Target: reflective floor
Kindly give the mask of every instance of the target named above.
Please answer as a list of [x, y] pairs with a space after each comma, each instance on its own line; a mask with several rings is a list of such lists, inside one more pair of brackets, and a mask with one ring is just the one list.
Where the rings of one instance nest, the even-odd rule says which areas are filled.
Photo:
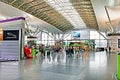
[[116, 63], [117, 61], [116, 56], [118, 56], [114, 53], [98, 52], [82, 52], [84, 53], [79, 53], [81, 54], [77, 57], [64, 56], [66, 55], [62, 54], [63, 55], [55, 54], [55, 53], [51, 55], [48, 57], [42, 58], [44, 57], [38, 57], [37, 59], [25, 60], [20, 61], [6, 62], [0, 62], [0, 80], [113, 80], [112, 77], [113, 73], [117, 72], [116, 71]]

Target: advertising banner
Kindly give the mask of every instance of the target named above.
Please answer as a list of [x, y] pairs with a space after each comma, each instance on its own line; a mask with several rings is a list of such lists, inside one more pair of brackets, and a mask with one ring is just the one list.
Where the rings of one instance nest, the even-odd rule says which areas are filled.
[[118, 39], [118, 48], [120, 48], [120, 39]]
[[14, 40], [19, 40], [19, 30], [4, 30], [3, 33], [3, 40], [11, 40], [9, 41]]
[[1, 27], [0, 30], [0, 41], [3, 41], [3, 31]]

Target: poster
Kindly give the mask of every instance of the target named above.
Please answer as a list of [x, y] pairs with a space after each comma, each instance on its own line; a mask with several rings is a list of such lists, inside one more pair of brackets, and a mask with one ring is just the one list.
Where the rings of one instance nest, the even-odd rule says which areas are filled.
[[3, 41], [3, 31], [1, 27], [0, 30], [0, 41]]
[[73, 38], [80, 38], [80, 32], [78, 31], [74, 31], [72, 32]]
[[120, 39], [118, 39], [118, 48], [120, 48]]
[[19, 40], [19, 30], [4, 30], [3, 33], [3, 40]]

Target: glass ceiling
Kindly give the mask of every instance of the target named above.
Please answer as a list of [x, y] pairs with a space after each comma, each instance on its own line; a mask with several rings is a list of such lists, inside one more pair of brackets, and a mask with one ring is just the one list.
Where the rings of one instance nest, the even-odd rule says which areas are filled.
[[56, 10], [70, 22], [74, 27], [75, 28], [86, 28], [86, 26], [84, 22], [81, 18], [80, 16], [72, 5], [69, 1], [70, 0], [45, 0], [46, 2]]

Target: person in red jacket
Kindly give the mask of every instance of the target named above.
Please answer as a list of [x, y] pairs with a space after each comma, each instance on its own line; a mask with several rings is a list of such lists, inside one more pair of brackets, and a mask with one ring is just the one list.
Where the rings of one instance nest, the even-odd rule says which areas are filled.
[[28, 45], [25, 45], [24, 48], [24, 52], [26, 57], [29, 58], [33, 58], [29, 48]]

